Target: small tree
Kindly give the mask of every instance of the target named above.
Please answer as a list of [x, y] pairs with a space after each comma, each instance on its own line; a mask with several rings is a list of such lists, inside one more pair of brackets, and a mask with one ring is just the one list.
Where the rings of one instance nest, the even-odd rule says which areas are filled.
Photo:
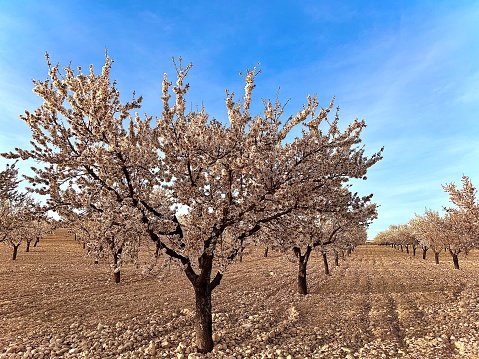
[[348, 232], [352, 235], [358, 227], [367, 227], [372, 219], [376, 217], [376, 205], [370, 202], [371, 196], [361, 198], [349, 192], [347, 188], [337, 189], [337, 194], [328, 197], [332, 200], [324, 202], [324, 198], [320, 198], [314, 207], [316, 211], [312, 212], [308, 215], [304, 213], [298, 214], [294, 212], [288, 215], [284, 221], [273, 222], [267, 225], [263, 237], [272, 248], [279, 250], [288, 256], [293, 253], [298, 265], [297, 286], [299, 294], [307, 294], [307, 266], [312, 251], [317, 247], [320, 251], [323, 259], [325, 275], [330, 275], [327, 257], [327, 252], [333, 244], [340, 241], [346, 237]]
[[133, 212], [130, 207], [125, 207], [117, 211], [100, 212], [98, 209], [88, 214], [77, 215], [79, 214], [69, 215], [75, 220], [71, 221], [70, 226], [75, 233], [78, 233], [88, 248], [88, 254], [94, 256], [96, 264], [100, 258], [106, 257], [110, 260], [115, 283], [120, 283], [121, 277], [121, 268], [124, 264], [137, 261], [140, 243], [139, 239], [145, 232], [140, 219], [134, 220], [133, 217], [138, 214]]
[[[210, 118], [203, 108], [188, 112], [185, 97], [190, 86], [184, 81], [192, 66], [175, 65], [177, 76], [175, 87], [165, 76], [162, 83], [163, 114], [157, 118], [129, 114], [141, 105], [141, 97], [122, 105], [116, 83], [109, 80], [112, 61], [107, 55], [101, 73], [96, 76], [92, 65], [87, 75], [68, 66], [61, 71], [59, 65], [51, 65], [47, 54], [50, 79], [35, 82], [34, 92], [43, 99], [43, 104], [33, 113], [26, 111], [22, 118], [33, 131], [33, 150], [19, 149], [7, 157], [37, 160], [47, 166], [43, 169], [35, 169], [35, 175], [28, 178], [38, 193], [50, 195], [49, 205], [82, 212], [96, 207], [115, 212], [120, 204], [130, 207], [133, 212], [132, 221], [139, 221], [148, 236], [156, 243], [158, 251], [179, 261], [194, 290], [196, 303], [195, 326], [198, 351], [206, 353], [213, 349], [211, 292], [220, 284], [225, 267], [236, 257], [247, 239], [258, 233], [263, 225], [298, 210], [311, 209], [311, 200], [330, 187], [336, 188], [350, 178], [364, 178], [369, 167], [381, 159], [381, 151], [368, 158], [360, 145], [360, 134], [366, 123], [356, 120], [340, 131], [338, 113], [333, 120], [327, 120], [334, 103], [326, 108], [319, 108], [316, 96], [309, 96], [303, 108], [281, 123], [284, 107], [278, 102], [265, 101], [262, 114], [251, 116], [250, 110], [257, 69], [245, 73], [245, 93], [243, 99], [235, 101], [232, 93], [226, 92], [227, 121], [221, 122]], [[185, 230], [174, 213], [178, 207], [187, 211], [193, 225]], [[302, 125], [303, 129], [299, 136], [287, 143], [293, 129]]]
[[427, 209], [423, 215], [416, 214], [414, 219], [411, 221], [415, 233], [419, 240], [419, 244], [423, 250], [423, 259], [426, 259], [426, 253], [429, 248], [434, 252], [435, 259], [435, 263], [439, 265], [439, 256], [441, 251], [447, 246], [446, 241], [446, 234], [444, 230], [444, 218], [440, 216], [438, 212]]
[[463, 244], [464, 248], [468, 248], [477, 247], [479, 244], [479, 198], [477, 198], [477, 190], [468, 176], [463, 176], [461, 180], [462, 184], [462, 189], [457, 188], [456, 184], [448, 184], [443, 186], [443, 189], [449, 194], [450, 200], [455, 206], [454, 208], [444, 208], [448, 213], [452, 215], [452, 219], [457, 221], [456, 229], [461, 232], [459, 233], [463, 238]]
[[16, 164], [8, 165], [5, 171], [0, 172], [0, 242], [5, 242], [13, 248], [12, 260], [16, 260], [19, 248], [24, 239], [29, 240], [33, 230], [33, 224], [36, 219], [40, 217], [42, 212], [39, 205], [28, 195], [19, 191], [18, 186], [21, 181], [18, 178], [18, 171]]
[[34, 228], [32, 225], [41, 215], [40, 205], [33, 200], [30, 196], [23, 196], [15, 200], [11, 199], [2, 201], [0, 212], [0, 238], [11, 246], [13, 250], [12, 260], [16, 260], [18, 252], [18, 249], [23, 241], [34, 237]]

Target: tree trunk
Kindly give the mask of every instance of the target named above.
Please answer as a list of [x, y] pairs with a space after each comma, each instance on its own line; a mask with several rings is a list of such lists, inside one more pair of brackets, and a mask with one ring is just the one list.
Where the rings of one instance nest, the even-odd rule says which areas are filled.
[[34, 247], [36, 247], [40, 240], [40, 237], [37, 237], [34, 243]]
[[220, 283], [223, 275], [218, 271], [213, 280], [211, 280], [211, 275], [213, 264], [214, 254], [208, 254], [206, 249], [198, 260], [200, 275], [196, 274], [189, 261], [185, 258], [182, 259], [186, 276], [192, 284], [195, 292], [195, 316], [194, 325], [196, 336], [196, 344], [198, 353], [208, 353], [213, 350], [214, 344], [212, 334], [212, 303], [211, 296], [212, 292]]
[[348, 257], [351, 256], [352, 252], [352, 248], [350, 247], [348, 247], [347, 252]]
[[269, 246], [266, 246], [264, 252], [264, 257], [268, 257]]
[[409, 255], [409, 245], [405, 245], [407, 255], [408, 253]]
[[422, 258], [424, 260], [426, 260], [427, 251], [428, 249], [427, 247], [423, 247]]
[[440, 252], [436, 252], [436, 251], [434, 252], [435, 256], [435, 263], [438, 264], [439, 264], [439, 256]]
[[416, 256], [416, 251], [417, 247], [414, 245], [412, 246], [413, 252], [413, 256]]
[[120, 283], [121, 276], [120, 272], [120, 268], [118, 266], [119, 255], [121, 254], [121, 249], [116, 252], [115, 251], [113, 255], [114, 261], [114, 279], [115, 283]]
[[461, 269], [459, 268], [458, 253], [453, 252], [450, 248], [449, 251], [452, 257], [455, 270], [456, 269]]
[[18, 245], [13, 245], [13, 251], [12, 260], [16, 260], [19, 246], [20, 246], [20, 242]]
[[27, 241], [26, 244], [26, 252], [29, 252], [30, 251], [30, 247], [31, 241]]
[[239, 256], [239, 261], [242, 262], [243, 260], [244, 245], [243, 247], [244, 240], [242, 238], [240, 241], [240, 250], [238, 254]]
[[195, 321], [194, 325], [196, 334], [196, 343], [199, 353], [208, 353], [212, 351], [214, 344], [212, 337], [212, 309], [211, 292], [208, 287], [208, 283], [200, 283], [195, 289], [196, 310], [195, 315]]
[[322, 254], [324, 266], [324, 271], [326, 275], [330, 275], [330, 274], [327, 258], [327, 254], [324, 250], [322, 253]]
[[339, 266], [339, 252], [336, 250], [334, 250], [335, 266]]
[[305, 254], [301, 256], [301, 250], [297, 247], [293, 248], [293, 250], [298, 259], [298, 293], [305, 295], [308, 293], [307, 286], [307, 265], [311, 251], [312, 251], [312, 247], [308, 245]]

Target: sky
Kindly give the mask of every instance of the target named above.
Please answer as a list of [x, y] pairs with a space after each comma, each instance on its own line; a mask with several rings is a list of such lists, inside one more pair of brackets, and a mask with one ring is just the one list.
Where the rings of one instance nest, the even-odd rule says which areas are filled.
[[[460, 185], [461, 175], [467, 175], [479, 187], [479, 2], [450, 0], [397, 1], [309, 0], [249, 1], [245, 0], [201, 1], [128, 1], [116, 0], [52, 1], [0, 0], [0, 153], [16, 148], [29, 148], [30, 130], [18, 116], [26, 110], [33, 111], [42, 103], [32, 91], [32, 79], [43, 80], [48, 77], [44, 54], [48, 52], [53, 63], [84, 67], [93, 64], [98, 71], [104, 64], [105, 49], [114, 61], [112, 74], [125, 101], [130, 100], [133, 92], [144, 97], [142, 112], [159, 116], [161, 112], [161, 81], [165, 72], [174, 80], [175, 71], [171, 59], [181, 56], [185, 63], [194, 63], [188, 79], [191, 87], [188, 99], [193, 104], [203, 104], [207, 112], [219, 120], [226, 120], [225, 88], [241, 96], [245, 84], [239, 73], [257, 66], [261, 69], [253, 99], [259, 112], [262, 99], [275, 99], [280, 88], [279, 97], [283, 103], [289, 101], [285, 111], [287, 116], [300, 110], [308, 94], [317, 94], [321, 106], [327, 107], [334, 95], [336, 106], [340, 106], [340, 120], [344, 127], [356, 118], [365, 120], [368, 125], [361, 136], [368, 156], [384, 147], [384, 158], [369, 170], [367, 180], [353, 184], [353, 189], [361, 195], [374, 194], [373, 201], [379, 205], [377, 218], [368, 229], [369, 240], [392, 224], [405, 223], [428, 208], [440, 211], [451, 203], [440, 185], [453, 182]], [[8, 162], [0, 158], [0, 169]]]

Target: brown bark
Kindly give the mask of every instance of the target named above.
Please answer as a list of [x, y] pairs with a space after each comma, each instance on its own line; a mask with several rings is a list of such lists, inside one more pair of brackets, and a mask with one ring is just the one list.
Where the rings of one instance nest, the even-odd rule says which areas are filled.
[[13, 251], [12, 260], [16, 260], [18, 252], [18, 249], [20, 245], [20, 243], [16, 245], [13, 245]]
[[416, 251], [417, 247], [414, 245], [412, 245], [413, 252], [413, 256], [416, 256]]
[[327, 257], [327, 253], [324, 251], [322, 251], [322, 254], [324, 266], [324, 271], [326, 275], [330, 275], [329, 267]]
[[428, 248], [427, 247], [423, 247], [422, 250], [423, 250], [422, 253], [422, 259], [425, 260], [426, 260], [427, 252]]
[[455, 252], [450, 249], [449, 250], [449, 251], [452, 257], [455, 270], [456, 269], [460, 269], [459, 266], [458, 255], [459, 254]]
[[203, 353], [211, 352], [214, 346], [212, 335], [212, 309], [211, 292], [208, 288], [208, 282], [200, 283], [195, 288], [195, 300], [196, 302], [195, 321], [194, 325], [196, 334], [196, 343], [198, 350], [198, 352]]
[[436, 251], [434, 252], [435, 256], [435, 263], [438, 264], [439, 264], [439, 256], [440, 252], [436, 252]]
[[295, 254], [298, 259], [298, 293], [305, 295], [308, 293], [307, 286], [307, 264], [309, 260], [310, 254], [312, 250], [312, 247], [308, 245], [304, 255], [301, 255], [301, 251], [299, 247], [294, 247], [293, 250]]
[[40, 240], [40, 237], [37, 237], [34, 243], [34, 247], [36, 247]]
[[409, 245], [405, 245], [407, 255], [408, 253], [409, 255]]
[[266, 246], [264, 252], [264, 257], [268, 257], [269, 246]]
[[335, 262], [335, 266], [339, 266], [339, 252], [336, 250], [334, 250], [334, 256]]
[[194, 326], [196, 334], [196, 344], [198, 353], [208, 353], [212, 351], [214, 345], [212, 337], [212, 304], [211, 295], [213, 290], [219, 285], [223, 275], [219, 271], [213, 280], [211, 280], [211, 275], [213, 263], [213, 254], [203, 253], [199, 260], [200, 275], [196, 274], [188, 261], [184, 259], [185, 273], [192, 284], [195, 292], [195, 315]]
[[30, 247], [31, 241], [27, 241], [26, 244], [26, 252], [29, 252], [30, 251]]

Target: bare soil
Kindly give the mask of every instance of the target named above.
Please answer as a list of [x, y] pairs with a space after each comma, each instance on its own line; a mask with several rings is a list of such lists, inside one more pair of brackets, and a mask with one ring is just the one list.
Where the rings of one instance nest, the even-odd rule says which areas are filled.
[[461, 270], [454, 270], [449, 253], [442, 253], [440, 265], [434, 264], [432, 252], [424, 262], [419, 252], [416, 257], [391, 248], [368, 245], [360, 246], [336, 268], [331, 258], [331, 276], [323, 275], [321, 256], [313, 251], [308, 270], [309, 295], [296, 294], [296, 265], [277, 253], [270, 251], [268, 258], [263, 258], [263, 248], [252, 247], [244, 260], [231, 266], [213, 295], [215, 350], [206, 356], [195, 354], [193, 326], [194, 294], [184, 274], [174, 269], [167, 270], [161, 278], [142, 274], [142, 270], [131, 265], [122, 270], [122, 283], [114, 284], [108, 263], [95, 264], [79, 243], [61, 233], [56, 237], [45, 238], [27, 254], [23, 244], [16, 261], [11, 260], [11, 248], [0, 245], [0, 358], [285, 358], [479, 358], [479, 256], [476, 251], [460, 258]]

